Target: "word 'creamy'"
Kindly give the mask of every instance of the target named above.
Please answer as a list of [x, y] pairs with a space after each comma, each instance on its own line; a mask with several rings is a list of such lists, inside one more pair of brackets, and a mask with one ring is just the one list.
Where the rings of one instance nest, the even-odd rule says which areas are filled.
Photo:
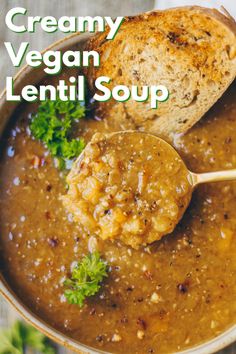
[[47, 16], [43, 17], [39, 16], [27, 16], [27, 27], [23, 24], [17, 24], [14, 22], [18, 22], [18, 17], [26, 16], [27, 12], [26, 8], [20, 7], [16, 7], [9, 10], [5, 18], [5, 22], [8, 28], [14, 32], [19, 33], [27, 32], [32, 33], [36, 32], [36, 27], [40, 26], [42, 30], [48, 33], [52, 33], [58, 30], [64, 33], [71, 33], [80, 32], [82, 33], [86, 31], [93, 33], [96, 31], [100, 32], [104, 32], [107, 25], [109, 29], [109, 31], [106, 37], [108, 39], [113, 39], [117, 33], [118, 30], [124, 19], [124, 18], [120, 16], [113, 20], [111, 17], [107, 16], [104, 17], [98, 16], [93, 17], [89, 16], [80, 17], [68, 16], [61, 16], [58, 20], [52, 16]]

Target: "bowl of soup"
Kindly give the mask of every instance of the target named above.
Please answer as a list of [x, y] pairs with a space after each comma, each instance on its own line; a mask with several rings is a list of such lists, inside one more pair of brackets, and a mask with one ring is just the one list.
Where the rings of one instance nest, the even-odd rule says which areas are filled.
[[[61, 197], [67, 193], [66, 177], [70, 167], [60, 169], [46, 147], [31, 135], [29, 126], [39, 107], [39, 103], [25, 103], [7, 102], [4, 91], [0, 101], [1, 122], [0, 203], [0, 255], [1, 273], [0, 290], [3, 295], [26, 320], [57, 342], [79, 353], [138, 353], [212, 353], [232, 343], [236, 338], [236, 285], [235, 281], [236, 271], [236, 181], [201, 186], [194, 192], [191, 203], [183, 218], [173, 232], [158, 241], [140, 248], [135, 248], [118, 240], [107, 240], [88, 234], [81, 224], [75, 221], [65, 208]], [[199, 123], [183, 136], [174, 136], [170, 143], [178, 152], [189, 169], [195, 172], [202, 172], [236, 168], [236, 87], [234, 82], [224, 95]], [[76, 261], [97, 250], [108, 265], [108, 275], [95, 295], [87, 298], [82, 306], [68, 303], [65, 293], [65, 279], [69, 277]], [[93, 109], [88, 109], [85, 117], [78, 120], [73, 128], [73, 136], [80, 136], [87, 144], [96, 133], [111, 133], [125, 128], [110, 118], [100, 119], [93, 113]], [[60, 79], [69, 80], [69, 76], [78, 75], [79, 70], [64, 68], [60, 74], [46, 77], [43, 67], [35, 69], [25, 66], [15, 78], [15, 93], [19, 92], [27, 84], [37, 85], [41, 83], [56, 86]], [[54, 44], [51, 48], [57, 50], [81, 50], [89, 35], [76, 34]]]

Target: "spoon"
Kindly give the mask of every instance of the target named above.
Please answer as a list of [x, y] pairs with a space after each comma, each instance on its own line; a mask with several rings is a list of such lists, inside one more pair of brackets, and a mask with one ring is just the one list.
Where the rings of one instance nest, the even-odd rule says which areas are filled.
[[236, 180], [236, 169], [231, 169], [233, 170], [223, 170], [214, 172], [200, 173], [196, 173], [189, 171], [190, 180], [193, 188], [200, 184], [207, 183], [217, 182], [224, 181], [229, 181]]
[[[205, 183], [210, 183], [222, 181], [229, 181], [236, 180], [236, 169], [232, 169], [230, 170], [222, 170], [214, 172], [199, 173], [195, 173], [189, 170], [188, 171], [189, 177], [188, 177], [193, 190], [197, 185]], [[155, 135], [148, 133], [132, 130], [123, 130], [125, 131], [120, 131], [108, 134], [105, 135], [108, 137], [118, 136], [120, 135], [121, 136], [125, 134], [131, 134], [135, 135], [140, 134], [144, 134], [153, 138], [160, 142], [165, 148], [171, 150], [180, 160], [181, 158], [182, 163], [186, 166], [183, 160], [175, 149], [167, 142], [163, 139]], [[77, 162], [82, 160], [84, 156], [84, 150], [79, 156], [77, 159]]]
[[104, 240], [108, 239], [113, 240], [117, 239], [134, 248], [139, 248], [160, 239], [165, 235], [171, 233], [182, 217], [191, 200], [193, 191], [199, 184], [213, 182], [232, 180], [236, 179], [236, 170], [221, 171], [205, 173], [196, 173], [189, 171], [184, 162], [175, 149], [163, 139], [148, 133], [129, 130], [106, 134], [95, 134], [82, 153], [74, 163], [66, 181], [69, 187], [67, 195], [62, 198], [67, 210], [74, 215], [74, 220], [81, 224], [89, 234], [99, 236]]

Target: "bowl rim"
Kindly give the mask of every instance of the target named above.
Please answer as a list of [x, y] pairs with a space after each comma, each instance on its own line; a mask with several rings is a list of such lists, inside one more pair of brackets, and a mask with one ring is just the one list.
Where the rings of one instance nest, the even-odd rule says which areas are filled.
[[[15, 309], [24, 320], [39, 330], [54, 341], [67, 348], [75, 351], [80, 354], [109, 354], [109, 353], [86, 345], [69, 337], [48, 324], [25, 305], [15, 293], [4, 277], [0, 269], [0, 293]], [[176, 352], [176, 354], [211, 354], [226, 347], [236, 341], [236, 324], [235, 324], [214, 338], [204, 342], [201, 344], [187, 349], [183, 351]], [[54, 42], [40, 53], [44, 54], [48, 50], [58, 50], [70, 47], [88, 39], [92, 35], [87, 33], [80, 34], [82, 33], [77, 32], [67, 36]], [[6, 105], [10, 103], [6, 101], [6, 89], [4, 89], [0, 95], [0, 114], [5, 108], [6, 122], [8, 120], [16, 108], [22, 102], [15, 102], [10, 109], [6, 109]], [[26, 64], [18, 71], [14, 77], [14, 82], [20, 83], [21, 81], [28, 73], [32, 73], [35, 69]], [[43, 71], [43, 66], [38, 69]]]

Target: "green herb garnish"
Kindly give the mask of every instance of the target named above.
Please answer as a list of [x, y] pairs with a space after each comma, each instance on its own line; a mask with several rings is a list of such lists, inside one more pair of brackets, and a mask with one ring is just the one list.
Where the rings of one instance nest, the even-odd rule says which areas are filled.
[[0, 332], [0, 354], [24, 354], [26, 349], [29, 348], [37, 350], [43, 354], [55, 354], [56, 352], [54, 348], [51, 345], [48, 339], [40, 332], [31, 326], [19, 321], [16, 321], [13, 326], [9, 329], [5, 329]]
[[40, 104], [38, 108], [38, 111], [31, 121], [30, 128], [31, 132], [34, 137], [44, 143], [47, 148], [50, 152], [52, 156], [58, 158], [61, 166], [65, 164], [65, 160], [74, 158], [79, 155], [85, 146], [84, 140], [80, 138], [74, 139], [69, 138], [71, 131], [73, 128], [73, 123], [85, 116], [85, 107], [79, 101], [68, 101], [64, 102], [58, 98], [55, 102], [48, 99]]
[[100, 289], [103, 278], [108, 276], [107, 263], [101, 258], [99, 253], [95, 252], [90, 254], [82, 259], [73, 269], [71, 278], [66, 280], [63, 284], [69, 288], [64, 293], [67, 300], [70, 304], [76, 304], [82, 307], [86, 298], [95, 295]]

